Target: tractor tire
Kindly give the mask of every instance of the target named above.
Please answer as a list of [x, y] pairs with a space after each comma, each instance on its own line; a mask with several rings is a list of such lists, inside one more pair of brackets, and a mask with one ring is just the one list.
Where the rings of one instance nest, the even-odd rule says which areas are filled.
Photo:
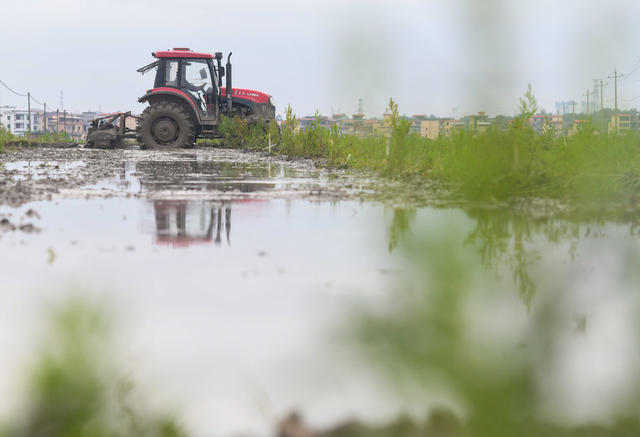
[[136, 131], [138, 141], [140, 142], [143, 149], [171, 149], [193, 147], [196, 137], [196, 129], [194, 121], [182, 104], [170, 101], [162, 101], [151, 105], [145, 109], [139, 118]]

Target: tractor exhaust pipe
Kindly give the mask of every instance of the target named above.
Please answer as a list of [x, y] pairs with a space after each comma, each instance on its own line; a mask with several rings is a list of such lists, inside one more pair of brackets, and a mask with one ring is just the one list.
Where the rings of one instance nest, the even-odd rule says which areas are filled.
[[232, 67], [230, 59], [232, 52], [230, 52], [227, 59], [226, 68], [226, 86], [227, 108], [228, 114], [231, 115], [232, 107]]
[[215, 58], [217, 63], [218, 83], [218, 89], [222, 89], [222, 78], [224, 74], [223, 68], [222, 67], [221, 60], [223, 56], [222, 52], [216, 52], [215, 54]]

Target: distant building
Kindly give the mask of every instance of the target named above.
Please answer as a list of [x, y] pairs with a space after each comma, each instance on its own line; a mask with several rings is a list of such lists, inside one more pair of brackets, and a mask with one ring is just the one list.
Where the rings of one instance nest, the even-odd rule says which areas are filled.
[[427, 120], [427, 117], [423, 114], [414, 114], [411, 119], [412, 123], [410, 129], [410, 133], [421, 135], [421, 129], [422, 129], [421, 125], [422, 121]]
[[14, 114], [16, 108], [9, 106], [0, 106], [0, 127], [12, 131], [12, 123], [15, 121]]
[[608, 129], [610, 133], [623, 131], [627, 131], [632, 129], [633, 118], [632, 114], [625, 113], [612, 114], [609, 124]]
[[43, 121], [44, 123], [43, 112], [40, 110], [31, 110], [31, 117], [29, 120], [29, 111], [15, 108], [10, 106], [2, 106], [0, 109], [0, 124], [15, 135], [20, 137], [25, 136], [28, 132], [35, 133], [40, 133], [43, 129]]
[[547, 130], [545, 129], [548, 125], [550, 128], [550, 123], [549, 116], [537, 114], [532, 116], [529, 121], [529, 123], [535, 132], [540, 135], [544, 133]]
[[487, 131], [490, 125], [487, 114], [484, 112], [478, 112], [477, 114], [466, 116], [466, 123], [465, 127], [470, 131], [476, 134], [483, 133]]
[[367, 136], [371, 136], [375, 133], [376, 129], [380, 122], [379, 120], [371, 119], [365, 119], [363, 114], [354, 114], [352, 119], [342, 120], [341, 123], [343, 133], [353, 135], [361, 136], [365, 137]]
[[450, 135], [456, 132], [460, 132], [464, 130], [465, 130], [466, 126], [464, 121], [460, 120], [450, 120], [449, 124], [450, 128]]
[[475, 129], [475, 133], [478, 134], [484, 133], [488, 131], [491, 125], [491, 124], [488, 120], [486, 121], [477, 121], [476, 124]]
[[86, 135], [83, 131], [83, 125], [82, 118], [74, 114], [63, 112], [54, 112], [50, 113], [47, 113], [47, 132], [66, 132], [73, 140], [82, 140], [86, 138]]
[[450, 136], [451, 132], [451, 125], [452, 119], [448, 118], [431, 118], [420, 121], [420, 135], [427, 138], [431, 139], [435, 139], [439, 137], [446, 137]]
[[571, 136], [577, 133], [582, 129], [586, 122], [586, 120], [585, 120], [578, 119], [574, 120], [571, 127], [567, 132], [567, 136]]
[[551, 128], [552, 128], [554, 132], [556, 137], [561, 136], [564, 134], [564, 119], [563, 115], [559, 114], [553, 114], [555, 115], [551, 115], [550, 120]]
[[303, 131], [309, 128], [315, 124], [319, 127], [327, 129], [331, 128], [332, 124], [330, 119], [325, 116], [306, 116], [298, 119], [299, 124], [298, 125], [299, 130]]

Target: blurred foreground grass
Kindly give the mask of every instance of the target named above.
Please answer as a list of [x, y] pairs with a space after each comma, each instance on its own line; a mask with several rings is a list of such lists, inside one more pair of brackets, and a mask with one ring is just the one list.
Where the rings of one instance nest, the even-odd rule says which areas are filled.
[[110, 337], [110, 326], [108, 318], [102, 308], [90, 304], [75, 298], [53, 309], [33, 364], [27, 367], [27, 378], [26, 393], [18, 413], [13, 415], [10, 422], [0, 425], [0, 437], [177, 437], [185, 435], [172, 418], [149, 413], [134, 394], [133, 383], [120, 374], [115, 367], [114, 349]]
[[[610, 411], [606, 419], [596, 414], [575, 422], [559, 420], [558, 417], [571, 416], [574, 405], [563, 405], [555, 391], [569, 382], [554, 374], [557, 364], [575, 359], [572, 353], [584, 359], [593, 358], [599, 376], [609, 375], [608, 383], [615, 385], [618, 377], [610, 374], [618, 365], [619, 356], [610, 356], [611, 361], [599, 359], [616, 340], [608, 331], [586, 355], [577, 353], [589, 342], [583, 338], [590, 335], [590, 324], [604, 308], [591, 308], [592, 313], [575, 319], [579, 305], [572, 301], [572, 293], [577, 293], [583, 301], [588, 299], [578, 288], [586, 286], [568, 273], [566, 265], [558, 264], [550, 270], [529, 276], [533, 288], [538, 288], [535, 306], [528, 300], [524, 318], [516, 322], [522, 311], [513, 306], [510, 296], [517, 294], [517, 282], [512, 286], [495, 275], [494, 264], [506, 266], [500, 257], [515, 253], [509, 245], [525, 238], [537, 240], [545, 233], [549, 241], [561, 241], [570, 234], [579, 239], [589, 227], [571, 223], [508, 221], [495, 215], [478, 217], [475, 227], [448, 219], [409, 239], [396, 235], [408, 264], [408, 270], [383, 305], [373, 307], [365, 303], [350, 322], [348, 336], [359, 353], [400, 396], [415, 396], [416, 392], [428, 397], [446, 392], [455, 405], [437, 409], [435, 414], [425, 421], [405, 419], [401, 428], [368, 428], [360, 424], [341, 433], [325, 434], [339, 436], [379, 435], [408, 436], [631, 436], [640, 435], [640, 369], [624, 377], [624, 387], [613, 393], [600, 384], [594, 391], [592, 381], [577, 377], [572, 380], [591, 389], [579, 388], [599, 410]], [[637, 242], [622, 247], [608, 246], [620, 255], [619, 271], [600, 286], [610, 287], [606, 300], [616, 301], [621, 294], [633, 300], [634, 322], [627, 328], [632, 340], [639, 325], [637, 297], [628, 295], [640, 285]], [[392, 224], [405, 228], [407, 212], [393, 216]], [[631, 360], [638, 355], [638, 346], [623, 353]], [[482, 248], [490, 239], [494, 248]], [[532, 267], [530, 259], [523, 268]], [[553, 406], [563, 410], [550, 412]]]

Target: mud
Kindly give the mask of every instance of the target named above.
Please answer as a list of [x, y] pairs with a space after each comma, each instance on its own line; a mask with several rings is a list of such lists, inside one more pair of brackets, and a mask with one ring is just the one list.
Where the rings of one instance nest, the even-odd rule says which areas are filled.
[[37, 233], [41, 232], [41, 229], [29, 220], [40, 220], [40, 215], [35, 210], [30, 209], [17, 219], [14, 220], [11, 213], [0, 214], [0, 237], [4, 233], [17, 231], [30, 234], [33, 233]]
[[361, 199], [372, 196], [376, 190], [374, 180], [339, 170], [318, 169], [311, 160], [286, 160], [264, 154], [224, 149], [201, 149], [162, 151], [147, 151], [126, 149], [108, 150], [56, 147], [23, 147], [8, 151], [0, 157], [0, 204], [17, 207], [30, 201], [80, 198], [87, 199], [136, 196], [149, 198], [208, 199], [228, 200], [240, 198], [274, 198], [330, 200]]
[[42, 142], [35, 140], [18, 140], [10, 141], [6, 143], [7, 148], [68, 148], [79, 148], [83, 146], [79, 143], [73, 142]]
[[380, 203], [389, 206], [415, 207], [451, 205], [456, 202], [442, 187], [423, 178], [412, 180], [393, 180], [377, 177], [374, 173], [349, 169], [329, 169], [311, 159], [294, 159], [269, 155], [265, 153], [227, 149], [201, 148], [165, 151], [148, 151], [128, 148], [124, 149], [104, 150], [57, 144], [52, 147], [23, 147], [11, 149], [0, 155], [0, 205], [18, 206], [31, 201], [63, 198], [70, 199], [79, 198], [88, 199], [136, 196], [151, 199], [196, 199], [235, 200], [242, 198], [275, 199], [302, 199], [322, 201], [355, 200]]

